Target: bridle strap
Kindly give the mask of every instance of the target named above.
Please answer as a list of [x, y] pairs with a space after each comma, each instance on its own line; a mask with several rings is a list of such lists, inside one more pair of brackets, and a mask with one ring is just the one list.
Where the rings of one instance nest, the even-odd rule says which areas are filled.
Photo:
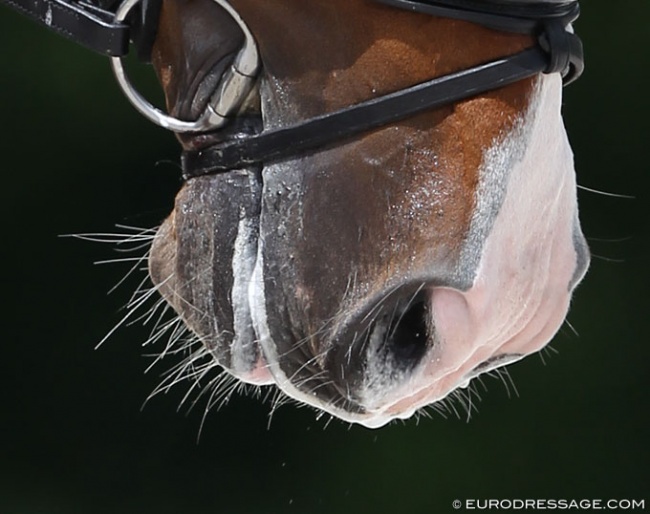
[[[581, 40], [566, 27], [579, 16], [578, 0], [375, 0], [390, 6], [426, 14], [468, 21], [499, 30], [532, 35], [537, 38], [537, 46], [514, 55], [438, 78], [287, 127], [255, 134], [239, 133], [232, 139], [203, 149], [183, 152], [182, 157], [184, 179], [236, 169], [262, 163], [271, 163], [324, 149], [333, 144], [404, 119], [427, 110], [460, 101], [540, 73], [562, 73], [565, 85], [578, 78], [584, 68]], [[134, 42], [141, 60], [148, 61], [156, 33], [161, 0], [144, 0], [132, 11], [128, 10], [124, 23], [113, 21], [120, 18], [113, 9], [120, 0], [93, 0], [92, 4], [82, 0], [0, 0], [51, 29], [92, 50], [116, 58], [127, 54], [130, 39]], [[230, 99], [232, 90], [244, 96], [238, 84], [243, 79], [253, 82], [257, 64], [255, 49], [253, 59], [244, 59], [244, 65], [256, 67], [252, 72], [231, 74], [222, 82], [233, 87], [222, 95]], [[226, 104], [231, 107], [224, 113], [218, 112], [218, 122], [209, 126], [220, 129], [238, 103]], [[214, 0], [221, 5], [228, 3], [224, 0]], [[256, 47], [251, 35], [251, 46]], [[252, 53], [241, 51], [244, 56]], [[233, 10], [230, 16], [238, 16]]]
[[216, 145], [193, 151], [185, 151], [182, 156], [183, 175], [185, 179], [232, 170], [263, 163], [267, 164], [325, 149], [333, 144], [360, 134], [397, 122], [424, 111], [450, 104], [490, 91], [541, 73], [568, 72], [567, 79], [574, 80], [582, 71], [582, 46], [578, 37], [567, 31], [561, 21], [555, 20], [544, 23], [546, 31], [539, 45], [511, 56], [427, 81], [423, 83], [366, 101], [332, 113], [312, 118], [291, 126], [233, 139]]
[[372, 99], [326, 115], [315, 117], [295, 125], [233, 140], [198, 150], [184, 152], [182, 156], [183, 177], [187, 179], [209, 174], [220, 173], [261, 163], [271, 163], [322, 149], [332, 144], [404, 119], [424, 111], [456, 102], [521, 80], [543, 71], [547, 68], [548, 58], [542, 50], [535, 47], [505, 59], [495, 61], [466, 70], [436, 78], [409, 88]]
[[112, 57], [125, 56], [128, 52], [130, 39], [134, 42], [139, 58], [144, 61], [150, 61], [150, 55], [158, 24], [161, 0], [144, 0], [140, 7], [126, 23], [114, 23], [116, 2], [112, 0], [96, 0], [92, 3], [72, 0], [0, 0], [16, 10], [26, 15], [42, 25], [95, 52]]
[[548, 20], [560, 21], [564, 27], [577, 19], [580, 13], [579, 5], [576, 1], [536, 2], [532, 1], [522, 2], [513, 2], [494, 0], [490, 1], [482, 0], [374, 0], [381, 3], [397, 8], [436, 16], [472, 22], [497, 30], [522, 34], [537, 35], [541, 26]]

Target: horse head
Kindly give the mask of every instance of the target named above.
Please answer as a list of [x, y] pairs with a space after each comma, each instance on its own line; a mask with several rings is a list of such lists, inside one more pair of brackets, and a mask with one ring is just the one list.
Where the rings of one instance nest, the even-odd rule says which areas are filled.
[[[177, 196], [175, 208], [159, 230], [151, 251], [150, 274], [157, 288], [221, 366], [244, 383], [274, 384], [289, 396], [348, 421], [375, 428], [442, 399], [477, 376], [544, 348], [565, 320], [572, 292], [588, 268], [588, 251], [579, 225], [572, 154], [560, 116], [562, 79], [557, 73], [536, 76], [366, 132], [302, 155], [187, 180]], [[186, 151], [265, 130], [281, 128], [438, 77], [515, 53], [536, 44], [531, 35], [507, 33], [464, 21], [400, 10], [368, 0], [234, 0], [230, 3], [255, 35], [262, 63], [258, 81], [229, 124], [218, 131], [178, 136]], [[211, 0], [173, 0], [164, 2], [152, 58], [166, 94], [169, 112], [190, 120], [199, 114], [243, 43], [242, 31], [229, 13]]]

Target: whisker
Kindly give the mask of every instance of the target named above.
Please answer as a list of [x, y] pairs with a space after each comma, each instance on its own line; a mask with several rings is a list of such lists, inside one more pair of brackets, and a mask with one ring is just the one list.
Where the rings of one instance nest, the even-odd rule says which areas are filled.
[[519, 393], [517, 388], [506, 366], [495, 370], [494, 370], [499, 378], [503, 384], [507, 392], [508, 398], [512, 398], [511, 390], [513, 392], [515, 397], [519, 398]]
[[566, 324], [576, 337], [580, 337], [580, 335], [576, 329], [568, 319], [565, 319], [564, 322]]
[[578, 185], [577, 188], [588, 192], [598, 194], [603, 196], [610, 197], [625, 199], [636, 199], [636, 197], [634, 196], [622, 194], [614, 193], [607, 192], [595, 189], [580, 185]]
[[623, 264], [627, 261], [626, 260], [621, 258], [613, 258], [607, 257], [593, 253], [591, 253], [592, 258], [607, 262], [618, 264]]
[[96, 265], [113, 264], [120, 263], [135, 262], [140, 263], [145, 259], [144, 255], [139, 257], [123, 257], [111, 259], [107, 259], [96, 261], [94, 261], [95, 266]]
[[635, 239], [635, 236], [624, 236], [626, 237], [614, 238], [604, 238], [590, 237], [586, 237], [587, 241], [590, 242], [614, 243], [621, 243], [631, 241]]
[[155, 289], [151, 289], [147, 294], [143, 295], [143, 297], [129, 306], [128, 311], [124, 317], [110, 330], [95, 347], [96, 350], [103, 345], [103, 343], [115, 333], [117, 329], [126, 324], [132, 317], [136, 313], [138, 308], [144, 304], [156, 292]]

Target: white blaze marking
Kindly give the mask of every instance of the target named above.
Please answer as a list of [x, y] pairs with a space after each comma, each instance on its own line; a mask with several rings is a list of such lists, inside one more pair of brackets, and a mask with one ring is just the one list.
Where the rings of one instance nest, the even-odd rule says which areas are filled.
[[254, 235], [258, 220], [246, 217], [245, 209], [241, 207], [240, 218], [236, 240], [235, 240], [232, 264], [233, 282], [231, 294], [234, 334], [231, 349], [231, 364], [234, 370], [248, 370], [251, 365], [250, 353], [253, 345], [250, 323], [251, 316], [248, 295], [249, 282], [253, 273], [256, 259], [255, 247], [251, 244], [254, 240]]
[[[503, 354], [514, 354], [513, 361], [539, 350], [555, 335], [565, 317], [570, 297], [569, 285], [576, 265], [574, 241], [575, 218], [577, 209], [575, 177], [572, 154], [560, 116], [562, 79], [557, 75], [541, 76], [534, 100], [522, 125], [501, 145], [487, 151], [484, 168], [492, 173], [503, 163], [510, 163], [506, 193], [498, 215], [482, 248], [480, 263], [473, 287], [466, 292], [441, 288], [433, 291], [431, 298], [434, 322], [441, 339], [440, 350], [431, 356], [421, 372], [399, 391], [394, 391], [389, 399], [375, 398], [376, 415], [386, 421], [441, 399], [472, 377], [472, 370], [490, 358]], [[512, 361], [497, 361], [495, 368]]]

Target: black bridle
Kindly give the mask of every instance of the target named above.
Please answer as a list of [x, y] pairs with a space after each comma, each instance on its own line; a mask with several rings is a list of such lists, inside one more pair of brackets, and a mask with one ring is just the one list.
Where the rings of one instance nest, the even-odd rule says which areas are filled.
[[[390, 6], [421, 13], [473, 22], [496, 30], [532, 35], [538, 41], [535, 46], [513, 55], [438, 78], [357, 104], [329, 114], [312, 118], [284, 128], [253, 133], [237, 133], [231, 139], [197, 150], [184, 152], [182, 158], [184, 179], [243, 168], [264, 163], [271, 163], [316, 151], [359, 134], [394, 123], [424, 111], [456, 102], [530, 77], [539, 73], [561, 73], [565, 84], [575, 81], [583, 71], [582, 41], [567, 27], [579, 16], [579, 1], [548, 0], [542, 1], [518, 0], [374, 0]], [[129, 40], [135, 41], [140, 59], [148, 60], [158, 23], [160, 0], [144, 0], [140, 9], [132, 12], [124, 23], [113, 23], [112, 0], [100, 0], [103, 9], [94, 4], [62, 0], [0, 0], [86, 47], [113, 57], [128, 53]]]
[[580, 15], [578, 1], [548, 3], [527, 1], [507, 2], [460, 0], [413, 1], [409, 0], [376, 0], [381, 3], [407, 10], [473, 22], [499, 30], [532, 35], [537, 38], [537, 45], [514, 55], [441, 77], [287, 127], [237, 138], [198, 150], [184, 152], [182, 157], [183, 173], [185, 179], [204, 175], [218, 173], [262, 163], [269, 163], [305, 154], [359, 134], [402, 120], [423, 111], [453, 103], [527, 78], [539, 73], [562, 73], [565, 85], [577, 79], [584, 69], [581, 40], [566, 28]]

